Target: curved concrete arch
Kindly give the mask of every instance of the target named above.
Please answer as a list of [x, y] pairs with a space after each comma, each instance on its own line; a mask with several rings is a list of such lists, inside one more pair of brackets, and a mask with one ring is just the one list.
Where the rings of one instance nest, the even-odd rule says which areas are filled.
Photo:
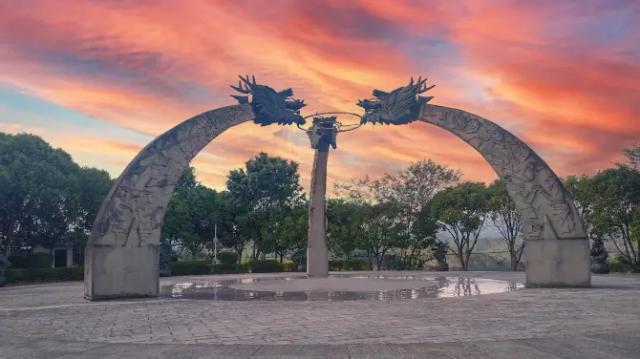
[[116, 181], [102, 204], [94, 222], [92, 232], [85, 251], [85, 297], [89, 299], [154, 296], [158, 295], [159, 275], [159, 248], [161, 229], [166, 209], [178, 179], [194, 157], [212, 140], [230, 127], [254, 119], [254, 114], [249, 104], [224, 107], [206, 112], [187, 120], [161, 135], [145, 147], [131, 162]]
[[[159, 248], [161, 229], [167, 206], [179, 177], [199, 151], [228, 128], [253, 119], [254, 114], [249, 104], [224, 107], [201, 114], [182, 123], [161, 135], [144, 148], [132, 161], [114, 184], [100, 208], [85, 253], [85, 295], [88, 299], [157, 296], [159, 287]], [[427, 104], [422, 109], [420, 120], [446, 129], [474, 147], [489, 163], [506, 184], [509, 194], [524, 217], [527, 261], [527, 285], [532, 286], [590, 286], [589, 246], [583, 224], [569, 195], [558, 178], [538, 155], [515, 136], [494, 123], [475, 115], [456, 109]]]
[[561, 181], [543, 160], [528, 146], [514, 135], [491, 121], [461, 110], [428, 104], [423, 107], [420, 120], [440, 127], [459, 137], [479, 152], [504, 182], [508, 192], [524, 220], [525, 251], [528, 286], [590, 286], [590, 271], [589, 244], [583, 222], [570, 196], [563, 186]]

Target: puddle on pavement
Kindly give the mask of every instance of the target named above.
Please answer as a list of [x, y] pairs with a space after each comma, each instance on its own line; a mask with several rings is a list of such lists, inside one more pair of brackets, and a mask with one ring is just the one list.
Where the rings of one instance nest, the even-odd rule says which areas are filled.
[[[343, 278], [361, 281], [357, 286], [358, 290], [341, 289], [337, 290], [328, 290], [323, 284], [317, 288], [305, 287], [305, 290], [278, 290], [277, 287], [292, 288], [286, 281], [305, 281], [305, 277], [298, 276], [282, 277], [245, 278], [221, 280], [195, 280], [176, 283], [169, 285], [162, 285], [160, 289], [160, 297], [169, 298], [214, 300], [221, 301], [331, 301], [376, 300], [384, 301], [395, 300], [408, 300], [424, 298], [442, 298], [463, 297], [510, 292], [523, 288], [524, 284], [514, 281], [508, 281], [471, 277], [439, 277], [364, 275], [330, 275], [329, 280], [338, 282]], [[393, 280], [393, 289], [377, 288], [373, 290], [361, 289], [367, 286], [367, 280]], [[406, 288], [398, 288], [397, 281], [411, 281]], [[251, 289], [252, 285], [256, 285], [256, 289]], [[263, 288], [272, 288], [267, 291]]]

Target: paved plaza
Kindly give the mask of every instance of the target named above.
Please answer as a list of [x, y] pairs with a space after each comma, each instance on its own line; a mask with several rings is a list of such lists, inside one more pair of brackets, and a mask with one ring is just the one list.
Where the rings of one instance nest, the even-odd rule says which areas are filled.
[[[287, 358], [399, 358], [638, 358], [640, 351], [640, 276], [628, 275], [594, 276], [592, 289], [517, 289], [509, 292], [463, 297], [392, 300], [219, 300], [168, 298], [88, 302], [83, 299], [83, 284], [79, 282], [18, 286], [0, 288], [0, 358], [246, 358], [250, 357]], [[264, 279], [275, 278], [283, 275], [255, 275], [182, 277], [162, 278], [161, 286], [207, 280]], [[449, 273], [447, 277], [466, 276], [489, 281], [524, 282], [524, 273], [494, 272]], [[401, 276], [413, 275], [440, 277], [443, 273], [384, 273]], [[329, 283], [331, 289], [342, 284]], [[291, 281], [290, 286], [301, 285]]]

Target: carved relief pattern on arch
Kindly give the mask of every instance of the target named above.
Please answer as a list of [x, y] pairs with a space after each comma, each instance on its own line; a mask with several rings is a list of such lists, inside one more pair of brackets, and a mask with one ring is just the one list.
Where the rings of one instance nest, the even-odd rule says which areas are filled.
[[252, 119], [253, 113], [249, 105], [234, 105], [203, 113], [180, 124], [160, 136], [144, 148], [122, 173], [102, 204], [93, 226], [89, 244], [96, 246], [159, 246], [160, 234], [167, 205], [179, 178], [190, 162], [210, 141], [230, 127]]
[[568, 193], [558, 178], [541, 158], [523, 142], [509, 132], [492, 122], [467, 112], [456, 109], [427, 104], [423, 107], [421, 120], [436, 125], [453, 133], [475, 148], [489, 163], [504, 182], [510, 195], [524, 219], [524, 232], [526, 240], [549, 239], [585, 239], [586, 235], [583, 224]]

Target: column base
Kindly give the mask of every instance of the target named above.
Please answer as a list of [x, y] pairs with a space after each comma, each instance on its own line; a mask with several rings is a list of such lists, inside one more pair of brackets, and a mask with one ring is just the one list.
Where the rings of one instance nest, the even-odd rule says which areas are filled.
[[308, 247], [307, 254], [307, 270], [306, 272], [308, 277], [325, 277], [329, 275], [327, 252], [326, 250], [314, 250]]
[[87, 246], [85, 256], [85, 298], [92, 301], [106, 299], [152, 297], [156, 297], [159, 292], [159, 246], [146, 246], [137, 247]]
[[587, 239], [563, 240], [555, 240], [535, 240], [527, 241], [525, 247], [526, 279], [526, 286], [531, 288], [536, 287], [591, 287], [590, 254], [589, 242]]

